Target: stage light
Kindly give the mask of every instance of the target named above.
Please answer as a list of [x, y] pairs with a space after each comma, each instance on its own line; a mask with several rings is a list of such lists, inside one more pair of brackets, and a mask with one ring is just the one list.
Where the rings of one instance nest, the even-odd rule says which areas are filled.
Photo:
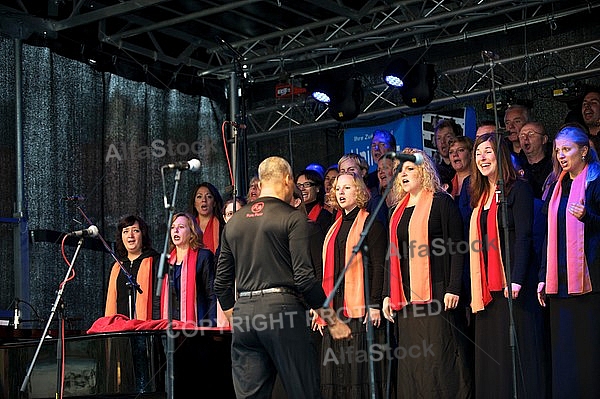
[[323, 103], [330, 103], [331, 99], [330, 95], [324, 91], [318, 90], [316, 90], [312, 92], [312, 97], [316, 100]]
[[310, 83], [309, 88], [308, 88], [311, 95], [315, 100], [322, 103], [329, 104], [331, 101], [333, 95], [334, 87], [331, 82], [323, 78], [321, 79], [317, 79]]
[[361, 110], [361, 107], [364, 97], [361, 80], [355, 78], [340, 80], [333, 80], [331, 75], [326, 76], [321, 76], [317, 79], [313, 80], [308, 86], [308, 91], [315, 100], [328, 105], [328, 111], [332, 118], [339, 121], [348, 121], [357, 117]]
[[348, 79], [350, 80], [340, 81], [335, 83], [334, 88], [329, 106], [329, 112], [333, 119], [340, 121], [348, 121], [354, 119], [359, 115], [364, 97], [361, 80], [357, 79]]
[[410, 70], [410, 66], [407, 61], [402, 58], [396, 58], [390, 62], [384, 71], [383, 75], [384, 77], [384, 81], [389, 85], [395, 87], [403, 87], [405, 80], [407, 72]]
[[413, 107], [421, 107], [427, 105], [433, 100], [435, 88], [437, 87], [437, 78], [433, 64], [422, 63], [411, 65], [404, 59], [399, 58], [390, 62], [383, 73], [384, 79], [387, 84], [393, 87], [397, 87], [403, 98], [404, 103], [408, 106]]
[[412, 107], [421, 107], [427, 105], [433, 100], [435, 88], [437, 87], [437, 77], [433, 64], [422, 63], [420, 64], [415, 64], [410, 70], [407, 75], [405, 85], [400, 89], [405, 105]]

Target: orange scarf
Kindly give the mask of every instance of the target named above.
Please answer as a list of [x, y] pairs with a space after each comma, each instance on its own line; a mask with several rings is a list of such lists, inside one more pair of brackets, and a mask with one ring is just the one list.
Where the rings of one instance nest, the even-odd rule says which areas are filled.
[[[584, 223], [566, 211], [566, 239], [567, 261], [567, 275], [568, 293], [575, 295], [588, 293], [592, 290], [591, 281], [584, 249]], [[558, 239], [557, 235], [558, 213], [562, 189], [561, 182], [566, 174], [563, 170], [559, 177], [549, 202], [548, 225], [547, 265], [546, 278], [546, 294], [558, 294], [558, 272], [557, 255]], [[573, 181], [567, 203], [582, 203], [585, 199], [586, 180], [588, 169], [587, 165]]]
[[[197, 325], [197, 303], [196, 280], [196, 266], [198, 251], [190, 248], [187, 253], [184, 259], [181, 267], [180, 282], [180, 316], [179, 320]], [[166, 299], [172, 297], [167, 297], [170, 291], [169, 275], [166, 274], [163, 281], [161, 300], [161, 317], [167, 319], [169, 310]], [[172, 266], [176, 260], [176, 249], [173, 249], [169, 258], [169, 262]]]
[[[344, 315], [351, 318], [357, 318], [365, 315], [364, 274], [362, 259], [362, 255], [360, 251], [352, 258], [352, 262], [348, 265], [348, 262], [352, 256], [353, 248], [357, 245], [364, 227], [366, 219], [369, 214], [365, 209], [361, 209], [352, 224], [347, 237], [345, 249], [345, 256], [346, 272], [344, 280]], [[337, 218], [325, 237], [323, 248], [323, 279], [322, 286], [326, 295], [329, 295], [333, 289], [335, 277], [334, 272], [335, 266], [334, 262], [335, 244], [335, 240], [340, 229], [343, 218]]]
[[[148, 320], [152, 319], [152, 293], [153, 289], [152, 260], [151, 256], [142, 260], [136, 278], [142, 293], [136, 291], [135, 308], [135, 319], [140, 320]], [[117, 279], [121, 270], [119, 264], [115, 262], [111, 270], [109, 281], [105, 311], [105, 316], [112, 316], [117, 314]]]
[[409, 264], [410, 288], [411, 298], [407, 299], [404, 293], [400, 262], [400, 249], [398, 241], [397, 228], [403, 213], [410, 199], [410, 194], [407, 194], [394, 211], [391, 217], [390, 224], [390, 296], [392, 309], [399, 310], [409, 303], [422, 304], [431, 302], [432, 295], [429, 250], [425, 251], [425, 257], [418, 248], [430, 248], [428, 237], [428, 222], [433, 200], [433, 192], [423, 189], [417, 202], [409, 223], [408, 234], [409, 242], [415, 242], [417, 250], [416, 256], [410, 256]]
[[491, 302], [492, 298], [490, 291], [500, 291], [507, 286], [503, 263], [502, 256], [497, 219], [497, 203], [495, 198], [492, 199], [492, 203], [488, 213], [487, 224], [487, 235], [489, 244], [487, 248], [488, 256], [488, 272], [486, 276], [485, 263], [482, 249], [483, 235], [481, 231], [479, 222], [484, 205], [488, 199], [487, 194], [482, 196], [471, 214], [469, 233], [469, 241], [473, 247], [474, 243], [479, 243], [478, 248], [471, 247], [470, 256], [471, 293], [472, 297], [471, 306], [473, 313], [484, 310], [485, 306]]
[[[217, 217], [213, 215], [209, 220], [203, 233], [203, 242], [206, 248], [210, 250], [214, 255], [219, 247], [220, 239], [220, 225], [219, 221]], [[197, 217], [197, 221], [199, 224], [199, 220]]]

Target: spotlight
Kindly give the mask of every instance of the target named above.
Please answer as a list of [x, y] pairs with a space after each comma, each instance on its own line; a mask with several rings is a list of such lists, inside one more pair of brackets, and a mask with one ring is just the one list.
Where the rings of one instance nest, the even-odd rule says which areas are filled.
[[328, 105], [330, 115], [335, 119], [339, 121], [348, 121], [357, 117], [359, 113], [364, 97], [362, 86], [362, 82], [358, 79], [350, 79], [334, 81], [323, 79], [313, 82], [309, 86], [309, 91], [314, 99]]
[[354, 119], [359, 115], [364, 97], [361, 80], [357, 79], [348, 79], [350, 80], [341, 81], [336, 83], [331, 102], [329, 104], [329, 111], [333, 119], [340, 121], [348, 121]]
[[412, 107], [421, 107], [427, 105], [433, 100], [435, 88], [437, 87], [437, 78], [433, 64], [427, 64], [423, 63], [414, 65], [412, 69], [408, 73], [406, 77], [407, 81], [404, 86], [400, 89], [405, 105]]
[[406, 105], [412, 107], [421, 107], [430, 103], [433, 99], [434, 95], [434, 91], [437, 86], [437, 78], [433, 64], [421, 63], [410, 66], [406, 60], [400, 58], [392, 61], [386, 68], [384, 72], [384, 79], [388, 85], [398, 88]]
[[410, 69], [410, 66], [406, 60], [402, 58], [398, 58], [391, 61], [385, 69], [383, 74], [385, 82], [389, 85], [395, 87], [403, 87], [405, 81], [406, 75]]
[[318, 80], [312, 83], [309, 88], [309, 93], [310, 91], [312, 97], [317, 101], [322, 103], [329, 104], [332, 98], [334, 89], [333, 85], [328, 80], [322, 79], [323, 80]]

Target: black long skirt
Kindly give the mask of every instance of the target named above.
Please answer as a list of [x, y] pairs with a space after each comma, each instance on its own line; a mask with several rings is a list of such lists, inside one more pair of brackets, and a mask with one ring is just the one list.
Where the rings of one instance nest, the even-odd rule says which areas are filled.
[[377, 398], [385, 398], [386, 386], [385, 380], [387, 363], [385, 340], [386, 342], [386, 320], [382, 318], [382, 326], [373, 329], [373, 343], [371, 347], [368, 346], [366, 326], [361, 318], [345, 319], [351, 329], [353, 338], [349, 340], [334, 340], [325, 328], [321, 351], [321, 390], [323, 399], [366, 399], [371, 398], [371, 378], [369, 366], [369, 358], [373, 359], [373, 376], [375, 393]]
[[600, 394], [600, 294], [593, 293], [565, 298], [549, 297], [548, 303], [550, 318], [550, 333], [552, 356], [552, 397], [557, 399], [570, 398], [598, 398]]
[[443, 303], [436, 301], [428, 305], [409, 305], [397, 313], [395, 321], [395, 333], [397, 345], [393, 350], [397, 370], [396, 374], [395, 389], [397, 398], [402, 399], [426, 398], [437, 399], [443, 399], [472, 398], [472, 370], [467, 357], [466, 347], [468, 339], [465, 333], [464, 310], [447, 312], [443, 310]]
[[508, 299], [504, 297], [503, 292], [492, 292], [493, 299], [484, 310], [476, 313], [475, 332], [475, 386], [476, 398], [503, 399], [513, 398], [513, 390], [516, 385], [517, 398], [546, 398], [545, 359], [543, 333], [543, 322], [541, 309], [529, 292], [522, 290], [520, 296], [513, 301], [514, 328], [516, 335], [513, 346], [510, 345], [509, 334], [509, 314]]

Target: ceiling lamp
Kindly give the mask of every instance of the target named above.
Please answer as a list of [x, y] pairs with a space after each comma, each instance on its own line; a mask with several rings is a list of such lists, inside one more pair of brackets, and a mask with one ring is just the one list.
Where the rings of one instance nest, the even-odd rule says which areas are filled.
[[398, 88], [403, 98], [404, 103], [410, 107], [422, 107], [429, 104], [433, 100], [435, 88], [437, 87], [437, 78], [433, 64], [423, 63], [415, 64], [411, 66], [403, 59], [395, 59], [386, 68], [384, 72], [384, 79], [388, 85]]

